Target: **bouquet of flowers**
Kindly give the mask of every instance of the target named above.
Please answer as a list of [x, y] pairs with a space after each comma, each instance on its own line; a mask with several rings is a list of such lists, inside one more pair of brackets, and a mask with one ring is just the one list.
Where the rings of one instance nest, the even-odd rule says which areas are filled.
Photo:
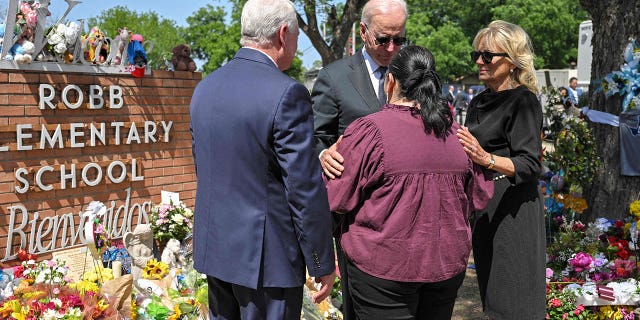
[[576, 305], [576, 298], [572, 292], [563, 290], [552, 286], [548, 288], [547, 297], [547, 314], [546, 319], [555, 319], [559, 320], [572, 319], [589, 319], [593, 318], [593, 313], [585, 308], [585, 306], [581, 304]]
[[78, 287], [66, 285], [70, 280], [67, 274], [69, 268], [61, 261], [46, 260], [39, 262], [29, 260], [14, 268], [14, 282], [19, 284], [13, 289], [13, 294], [7, 299], [0, 303], [0, 319], [16, 320], [31, 319], [65, 319], [69, 320], [96, 319], [112, 319], [117, 312], [109, 303], [106, 297], [100, 294], [97, 286], [86, 287], [81, 291]]
[[193, 218], [194, 214], [192, 210], [188, 208], [181, 202], [175, 205], [172, 201], [168, 204], [161, 204], [153, 207], [151, 213], [151, 228], [154, 234], [154, 238], [162, 243], [166, 243], [171, 238], [181, 241], [190, 233], [193, 228]]

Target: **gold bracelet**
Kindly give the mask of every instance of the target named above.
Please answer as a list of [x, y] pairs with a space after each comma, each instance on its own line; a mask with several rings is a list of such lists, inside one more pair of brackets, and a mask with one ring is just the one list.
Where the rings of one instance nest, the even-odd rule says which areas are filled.
[[489, 164], [486, 168], [490, 170], [494, 168], [495, 164], [495, 160], [493, 154], [490, 154], [490, 157]]

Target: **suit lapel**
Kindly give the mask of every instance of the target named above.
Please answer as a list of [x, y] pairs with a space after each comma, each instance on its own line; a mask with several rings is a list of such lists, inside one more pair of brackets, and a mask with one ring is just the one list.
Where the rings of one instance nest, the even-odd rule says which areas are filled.
[[379, 102], [376, 95], [361, 51], [359, 51], [351, 60], [350, 66], [352, 70], [349, 75], [349, 77], [355, 88], [372, 112], [376, 112], [380, 110]]

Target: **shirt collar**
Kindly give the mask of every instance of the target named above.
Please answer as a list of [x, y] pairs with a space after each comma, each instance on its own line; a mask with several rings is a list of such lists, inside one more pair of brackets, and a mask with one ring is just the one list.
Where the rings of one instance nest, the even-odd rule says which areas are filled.
[[278, 68], [277, 64], [275, 62], [272, 57], [267, 54], [263, 51], [259, 49], [252, 47], [245, 47], [247, 46], [243, 47], [243, 48], [252, 50], [257, 51], [261, 53], [267, 57], [268, 57], [271, 62]]
[[362, 49], [363, 55], [363, 57], [365, 61], [369, 74], [374, 74], [379, 67], [380, 67], [367, 52], [365, 48]]

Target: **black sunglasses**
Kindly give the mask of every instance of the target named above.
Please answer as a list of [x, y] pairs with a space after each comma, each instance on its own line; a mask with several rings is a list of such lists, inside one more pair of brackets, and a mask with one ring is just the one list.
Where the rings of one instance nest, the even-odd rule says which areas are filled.
[[486, 64], [491, 64], [494, 57], [497, 56], [508, 57], [508, 53], [495, 53], [487, 51], [472, 51], [470, 54], [472, 61], [475, 62], [480, 57], [482, 57], [482, 61]]
[[[405, 37], [392, 37], [394, 38], [387, 36], [378, 36], [374, 35], [374, 37], [376, 45], [384, 46], [388, 45], [392, 40], [395, 46], [401, 46], [403, 45], [407, 42], [407, 38]], [[371, 31], [368, 28], [367, 24], [364, 24], [367, 31]]]

